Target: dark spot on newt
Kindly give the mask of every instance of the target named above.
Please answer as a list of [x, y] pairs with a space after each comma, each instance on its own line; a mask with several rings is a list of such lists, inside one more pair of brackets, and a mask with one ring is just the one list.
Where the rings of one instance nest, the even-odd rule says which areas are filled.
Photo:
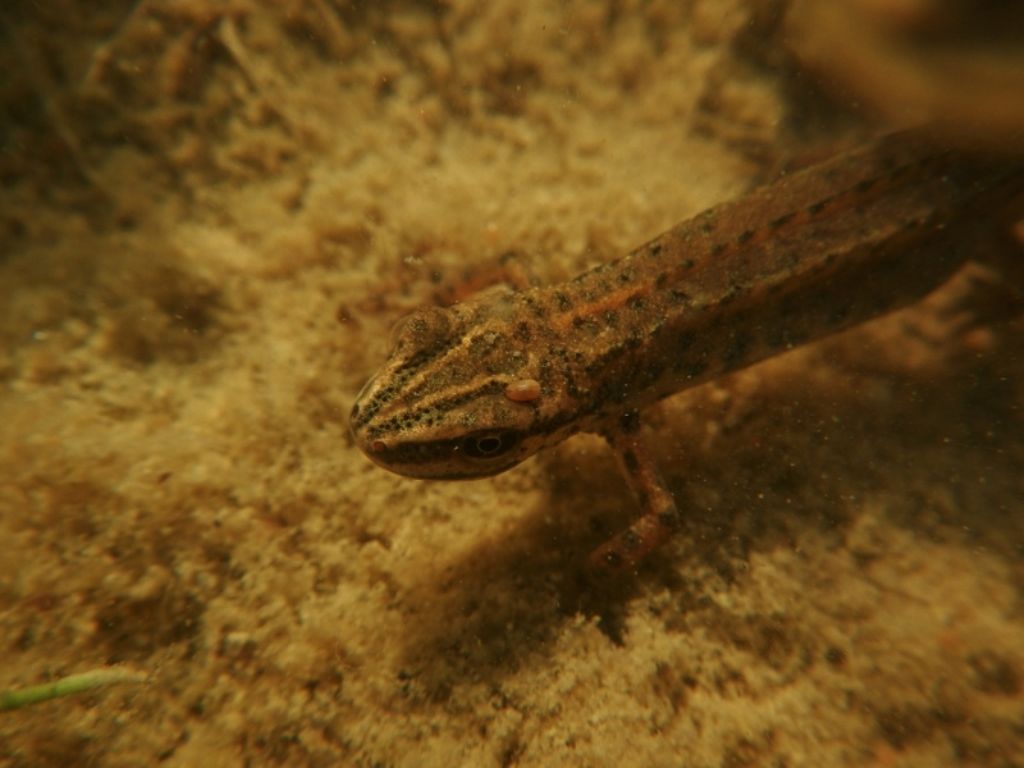
[[639, 430], [641, 422], [639, 415], [636, 411], [629, 411], [623, 414], [622, 414], [619, 420], [619, 426], [621, 430], [628, 434], [634, 433]]
[[869, 177], [858, 182], [854, 187], [854, 191], [860, 194], [863, 194], [872, 189], [879, 182], [879, 178], [873, 178]]
[[639, 467], [639, 461], [635, 453], [632, 449], [625, 449], [622, 454], [624, 465], [629, 472], [636, 472]]
[[532, 297], [527, 297], [525, 300], [527, 305], [532, 313], [539, 318], [546, 319], [547, 313], [543, 305]]
[[795, 218], [795, 212], [789, 212], [774, 219], [770, 222], [770, 226], [774, 229], [784, 226]]

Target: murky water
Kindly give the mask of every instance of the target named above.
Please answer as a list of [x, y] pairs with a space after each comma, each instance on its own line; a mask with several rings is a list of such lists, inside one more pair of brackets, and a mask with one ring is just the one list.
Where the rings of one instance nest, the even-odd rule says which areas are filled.
[[[447, 284], [514, 251], [547, 283], [616, 257], [689, 216], [896, 123], [929, 120], [943, 143], [1022, 153], [1020, 11], [1004, 5], [728, 2], [232, 3], [162, 1], [92, 5], [15, 3], [0, 13], [3, 116], [0, 132], [0, 542], [0, 690], [15, 691], [100, 671], [0, 716], [0, 762], [6, 765], [814, 765], [1019, 765], [1024, 754], [1024, 628], [1020, 608], [1024, 543], [1024, 338], [1012, 258], [1005, 276], [973, 268], [921, 304], [673, 397], [646, 414], [644, 430], [685, 520], [679, 534], [626, 578], [598, 583], [585, 571], [587, 553], [630, 521], [637, 508], [602, 441], [580, 435], [495, 478], [466, 483], [412, 481], [374, 467], [353, 444], [346, 420], [356, 394], [385, 358], [392, 325]], [[1009, 216], [977, 243], [979, 256], [1018, 254], [1024, 235]]]

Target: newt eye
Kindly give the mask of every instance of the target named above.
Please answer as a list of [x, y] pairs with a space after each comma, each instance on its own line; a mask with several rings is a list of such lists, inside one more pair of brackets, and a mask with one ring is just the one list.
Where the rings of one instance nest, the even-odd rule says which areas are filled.
[[519, 435], [511, 431], [500, 431], [502, 432], [483, 433], [466, 437], [462, 442], [462, 449], [465, 454], [473, 458], [486, 459], [493, 458], [505, 454], [519, 443]]

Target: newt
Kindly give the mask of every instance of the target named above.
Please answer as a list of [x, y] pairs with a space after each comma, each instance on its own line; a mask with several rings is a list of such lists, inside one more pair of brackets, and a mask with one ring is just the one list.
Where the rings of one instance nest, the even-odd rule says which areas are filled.
[[355, 442], [374, 463], [405, 476], [443, 480], [483, 478], [505, 471], [534, 454], [580, 432], [600, 433], [609, 443], [642, 511], [633, 524], [591, 553], [591, 567], [606, 573], [631, 568], [681, 526], [681, 513], [640, 437], [641, 411], [662, 398], [913, 303], [941, 285], [974, 255], [977, 238], [993, 224], [993, 211], [1024, 190], [1024, 166], [933, 147], [912, 133], [892, 134], [795, 173], [692, 217], [618, 259], [595, 267], [562, 284], [518, 290], [497, 285], [452, 306], [423, 308], [399, 322], [387, 361], [358, 394], [349, 419]]

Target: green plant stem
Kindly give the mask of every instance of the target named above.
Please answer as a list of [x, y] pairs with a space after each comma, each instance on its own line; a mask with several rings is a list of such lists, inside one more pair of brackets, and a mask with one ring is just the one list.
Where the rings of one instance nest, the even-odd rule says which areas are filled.
[[13, 710], [33, 704], [79, 693], [90, 691], [113, 684], [132, 682], [136, 683], [146, 681], [146, 675], [138, 671], [124, 667], [104, 667], [78, 674], [70, 675], [52, 682], [19, 689], [0, 691], [0, 711]]

